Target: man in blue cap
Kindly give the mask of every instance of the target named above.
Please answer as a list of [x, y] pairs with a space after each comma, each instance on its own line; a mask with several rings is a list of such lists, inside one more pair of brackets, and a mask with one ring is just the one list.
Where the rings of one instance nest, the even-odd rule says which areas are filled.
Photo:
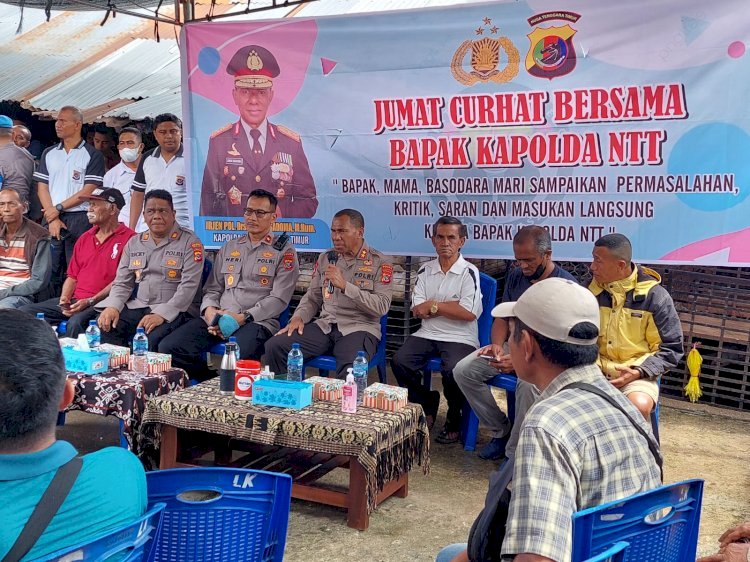
[[14, 143], [13, 122], [10, 118], [4, 115], [0, 115], [0, 188], [12, 187], [19, 192], [24, 200], [28, 201], [30, 197], [30, 191], [34, 169], [34, 158], [25, 150]]
[[259, 45], [249, 45], [238, 50], [227, 65], [226, 72], [234, 77], [235, 87], [232, 94], [240, 115], [239, 120], [216, 131], [211, 135], [203, 180], [201, 198], [201, 215], [230, 216], [241, 216], [251, 190], [266, 189], [280, 201], [277, 210], [279, 218], [309, 218], [315, 215], [318, 204], [315, 186], [299, 134], [285, 127], [268, 122], [267, 113], [273, 97], [273, 80], [281, 74], [278, 62], [271, 52]]

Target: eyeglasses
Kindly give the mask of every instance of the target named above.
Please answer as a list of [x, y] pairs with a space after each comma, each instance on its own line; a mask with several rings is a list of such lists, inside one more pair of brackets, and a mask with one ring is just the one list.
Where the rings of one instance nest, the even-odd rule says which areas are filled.
[[262, 219], [268, 215], [273, 213], [273, 211], [267, 211], [258, 209], [246, 208], [244, 210], [244, 216], [249, 217], [255, 215], [257, 218]]

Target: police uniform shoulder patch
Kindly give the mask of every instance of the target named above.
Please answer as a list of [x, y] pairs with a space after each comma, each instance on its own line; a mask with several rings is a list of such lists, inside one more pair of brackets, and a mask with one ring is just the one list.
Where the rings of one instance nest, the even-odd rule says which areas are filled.
[[390, 284], [392, 280], [393, 274], [393, 269], [392, 265], [388, 264], [383, 264], [381, 267], [381, 283], [386, 284]]
[[230, 123], [225, 126], [215, 131], [211, 134], [210, 138], [214, 138], [218, 136], [227, 131], [231, 130], [233, 126], [233, 123]]
[[298, 142], [302, 141], [300, 135], [296, 132], [282, 125], [275, 125], [278, 131], [286, 136], [287, 136]]

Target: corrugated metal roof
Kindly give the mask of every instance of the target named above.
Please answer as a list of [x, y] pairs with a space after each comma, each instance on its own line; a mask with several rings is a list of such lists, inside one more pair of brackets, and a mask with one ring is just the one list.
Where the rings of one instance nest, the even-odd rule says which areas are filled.
[[177, 88], [165, 93], [150, 96], [142, 100], [131, 103], [102, 114], [105, 119], [130, 120], [141, 120], [150, 117], [154, 117], [162, 113], [170, 113], [181, 116], [181, 90], [178, 86]]
[[172, 90], [180, 85], [179, 48], [175, 40], [162, 40], [158, 43], [148, 39], [135, 39], [120, 49], [89, 67], [28, 100], [28, 105], [35, 110], [53, 110], [67, 104], [82, 108], [98, 107], [114, 100], [136, 100]]
[[[21, 12], [16, 6], [0, 4], [0, 57], [3, 78], [0, 82], [0, 100], [17, 100], [37, 113], [52, 114], [65, 105], [77, 105], [89, 121], [128, 119], [137, 120], [167, 112], [181, 115], [179, 52], [176, 42], [170, 38], [157, 42], [150, 38], [154, 22], [122, 14], [112, 17], [102, 26], [103, 12], [53, 12], [48, 23], [42, 10], [24, 9], [22, 32], [15, 35]], [[235, 21], [269, 19], [290, 16], [307, 17], [418, 8], [468, 3], [476, 0], [318, 0], [306, 4], [244, 14], [245, 2], [222, 6], [224, 11], [239, 12], [220, 21]], [[173, 32], [171, 26], [161, 24], [162, 37]], [[195, 7], [203, 13], [209, 8], [205, 3]], [[252, 9], [267, 1], [251, 2]]]

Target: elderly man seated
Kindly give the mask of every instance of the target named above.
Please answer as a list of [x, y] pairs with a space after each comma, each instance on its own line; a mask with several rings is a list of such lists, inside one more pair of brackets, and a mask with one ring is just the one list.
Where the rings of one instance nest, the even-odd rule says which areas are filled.
[[[72, 445], [55, 437], [57, 413], [71, 402], [75, 389], [67, 383], [61, 348], [51, 330], [28, 313], [15, 310], [0, 310], [0, 350], [28, 350], [28, 353], [0, 353], [0, 497], [3, 503], [0, 513], [0, 560], [36, 560], [60, 549], [84, 542], [109, 529], [132, 521], [144, 513], [147, 503], [145, 473], [140, 461], [131, 453], [119, 447], [108, 447], [80, 457]], [[48, 521], [40, 516], [49, 513]]]
[[51, 274], [50, 236], [48, 231], [23, 216], [28, 209], [28, 203], [15, 188], [5, 188], [0, 193], [0, 309], [17, 308], [34, 302], [35, 295], [49, 283]]

